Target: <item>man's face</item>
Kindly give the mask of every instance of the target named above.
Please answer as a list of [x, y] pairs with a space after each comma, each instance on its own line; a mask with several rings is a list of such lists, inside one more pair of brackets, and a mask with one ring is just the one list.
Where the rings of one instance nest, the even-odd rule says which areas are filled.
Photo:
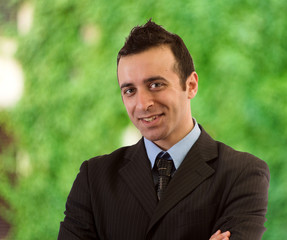
[[142, 135], [164, 149], [168, 149], [181, 139], [193, 128], [193, 124], [190, 109], [190, 99], [196, 95], [197, 89], [197, 75], [194, 71], [188, 78], [186, 84], [186, 91], [183, 90], [178, 74], [174, 71], [175, 61], [173, 54], [168, 46], [163, 45], [161, 46], [152, 48], [140, 53], [126, 56], [120, 59], [118, 67], [118, 79], [121, 90], [122, 98], [128, 114], [134, 125], [138, 128]]

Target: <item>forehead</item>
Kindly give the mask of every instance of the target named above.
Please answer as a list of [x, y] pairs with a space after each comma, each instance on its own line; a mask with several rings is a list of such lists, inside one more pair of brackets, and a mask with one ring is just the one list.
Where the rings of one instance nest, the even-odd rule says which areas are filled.
[[170, 47], [165, 45], [160, 46], [151, 48], [145, 51], [139, 53], [126, 56], [122, 57], [119, 62], [118, 67], [118, 76], [119, 82], [126, 81], [135, 80], [135, 79], [151, 77], [154, 75], [164, 75], [174, 71], [175, 59]]

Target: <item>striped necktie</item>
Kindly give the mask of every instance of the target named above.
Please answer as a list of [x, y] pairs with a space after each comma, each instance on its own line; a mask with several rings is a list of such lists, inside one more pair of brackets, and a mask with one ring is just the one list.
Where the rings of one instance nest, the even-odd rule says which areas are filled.
[[166, 189], [171, 178], [172, 173], [175, 169], [173, 161], [171, 157], [168, 152], [165, 152], [163, 151], [158, 154], [156, 162], [156, 169], [158, 172], [158, 178], [156, 187], [157, 191], [158, 200], [160, 200], [162, 197]]

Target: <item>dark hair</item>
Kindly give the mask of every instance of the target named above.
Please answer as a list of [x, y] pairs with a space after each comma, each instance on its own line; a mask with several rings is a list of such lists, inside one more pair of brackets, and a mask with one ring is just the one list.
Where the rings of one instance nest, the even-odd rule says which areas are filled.
[[176, 62], [175, 66], [175, 70], [179, 75], [183, 89], [185, 90], [185, 83], [189, 75], [195, 70], [192, 58], [189, 52], [182, 39], [178, 35], [171, 33], [167, 31], [162, 27], [151, 21], [151, 18], [147, 23], [142, 26], [137, 26], [132, 29], [129, 35], [126, 40], [124, 45], [119, 52], [117, 58], [117, 65], [121, 57], [142, 52], [156, 46], [164, 45], [168, 45], [174, 55]]

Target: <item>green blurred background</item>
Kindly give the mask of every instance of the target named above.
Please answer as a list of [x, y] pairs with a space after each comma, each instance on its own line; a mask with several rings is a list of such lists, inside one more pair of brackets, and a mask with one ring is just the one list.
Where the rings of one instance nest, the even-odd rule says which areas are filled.
[[[56, 239], [60, 221], [64, 219], [65, 202], [70, 189], [82, 162], [96, 155], [108, 153], [123, 145], [123, 136], [130, 123], [121, 100], [116, 74], [116, 56], [131, 28], [143, 24], [150, 18], [170, 31], [176, 33], [183, 38], [194, 59], [196, 70], [199, 75], [199, 93], [192, 102], [192, 114], [213, 137], [239, 150], [250, 152], [268, 163], [271, 173], [266, 231], [263, 239], [287, 239], [287, 155], [286, 151], [287, 135], [287, 69], [287, 0], [220, 0], [216, 1], [196, 0], [171, 1], [167, 0], [149, 1], [116, 0], [112, 1], [102, 0], [56, 0], [44, 1], [0, 0], [0, 56], [19, 64], [24, 80], [24, 90], [20, 100], [10, 106], [0, 106], [0, 215], [4, 223], [10, 223], [9, 234], [2, 239], [28, 240], [39, 239], [45, 240]], [[5, 71], [3, 63], [0, 72]], [[3, 87], [6, 82], [0, 78]]]

